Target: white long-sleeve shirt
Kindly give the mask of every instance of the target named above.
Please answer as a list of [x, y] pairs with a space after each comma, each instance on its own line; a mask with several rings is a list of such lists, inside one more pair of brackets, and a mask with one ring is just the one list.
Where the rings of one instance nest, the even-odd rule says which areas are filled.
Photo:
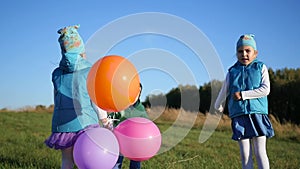
[[[260, 87], [252, 90], [242, 91], [241, 92], [242, 98], [243, 100], [250, 99], [258, 98], [266, 96], [270, 93], [270, 83], [268, 70], [266, 66], [267, 65], [263, 65], [261, 73], [262, 73], [262, 79]], [[224, 106], [226, 99], [229, 94], [229, 73], [227, 73], [225, 81], [223, 84], [221, 89], [217, 98], [214, 106], [217, 111], [223, 112], [225, 106]]]
[[95, 110], [98, 116], [99, 120], [101, 120], [107, 118], [107, 112], [104, 110], [100, 108], [94, 103], [92, 102], [93, 109]]

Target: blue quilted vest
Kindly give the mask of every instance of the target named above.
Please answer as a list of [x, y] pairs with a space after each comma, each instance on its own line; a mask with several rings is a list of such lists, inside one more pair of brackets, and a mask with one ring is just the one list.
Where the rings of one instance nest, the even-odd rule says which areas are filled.
[[229, 70], [229, 94], [228, 103], [229, 115], [231, 118], [236, 117], [241, 115], [257, 113], [264, 114], [268, 114], [268, 105], [267, 96], [259, 98], [236, 101], [232, 98], [233, 93], [240, 91], [252, 90], [260, 87], [260, 86], [262, 78], [261, 70], [262, 72], [263, 63], [259, 61], [255, 60], [253, 62], [246, 66], [238, 62], [233, 65]]
[[91, 66], [91, 64], [84, 59], [81, 58], [80, 55], [76, 54], [68, 53], [70, 54], [64, 54], [60, 63], [60, 66], [53, 71], [52, 76], [52, 80], [54, 87], [54, 109], [52, 121], [52, 132], [75, 132], [80, 130], [91, 124], [98, 124], [98, 118], [97, 114], [93, 108], [91, 102], [90, 98], [87, 91], [86, 82], [87, 76]]

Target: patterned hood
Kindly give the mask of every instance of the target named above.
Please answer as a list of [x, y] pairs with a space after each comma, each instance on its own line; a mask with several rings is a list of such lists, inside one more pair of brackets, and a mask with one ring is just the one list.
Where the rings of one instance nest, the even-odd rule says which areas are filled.
[[77, 25], [73, 25], [75, 26], [70, 26], [62, 28], [63, 29], [57, 30], [60, 35], [60, 36], [58, 40], [60, 44], [61, 50], [62, 58], [60, 62], [59, 67], [63, 70], [67, 72], [74, 72], [74, 71], [83, 69], [89, 67], [91, 67], [91, 65], [87, 60], [82, 58], [80, 54], [81, 54], [85, 53], [85, 49], [83, 41], [77, 30], [81, 26]]

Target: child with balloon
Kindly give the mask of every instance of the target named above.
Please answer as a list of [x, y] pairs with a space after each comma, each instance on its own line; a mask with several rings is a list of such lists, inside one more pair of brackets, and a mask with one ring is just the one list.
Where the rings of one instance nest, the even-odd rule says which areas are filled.
[[58, 40], [60, 44], [62, 57], [58, 67], [52, 73], [52, 81], [54, 88], [54, 110], [52, 120], [52, 133], [45, 143], [48, 147], [53, 148], [62, 152], [62, 162], [61, 167], [62, 169], [73, 168], [74, 164], [73, 155], [73, 147], [80, 134], [89, 129], [99, 127], [99, 119], [103, 124], [107, 124], [107, 113], [93, 104], [89, 97], [86, 85], [86, 80], [89, 72], [92, 65], [86, 60], [85, 47], [82, 39], [77, 31], [80, 25], [78, 25], [61, 28], [58, 32], [60, 36]]
[[[114, 127], [115, 127], [123, 121], [127, 119], [128, 118], [134, 117], [138, 117], [149, 118], [144, 106], [143, 105], [140, 101], [140, 95], [142, 90], [142, 86], [140, 83], [140, 92], [136, 102], [132, 105], [130, 106], [126, 109], [122, 111], [118, 112], [113, 112], [108, 115], [109, 119], [113, 119], [111, 120], [114, 121]], [[141, 167], [141, 162], [139, 161], [130, 160], [130, 164], [129, 168], [132, 169], [140, 169]], [[124, 157], [123, 155], [119, 155], [118, 161], [117, 162], [113, 169], [120, 169], [122, 168], [122, 164]]]

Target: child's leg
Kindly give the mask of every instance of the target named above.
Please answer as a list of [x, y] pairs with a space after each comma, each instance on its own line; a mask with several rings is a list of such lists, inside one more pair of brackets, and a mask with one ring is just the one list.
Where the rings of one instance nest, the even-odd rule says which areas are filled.
[[254, 150], [259, 169], [269, 169], [269, 162], [266, 149], [266, 138], [265, 136], [261, 136], [259, 137], [253, 138]]
[[119, 156], [117, 162], [113, 168], [114, 169], [121, 169], [122, 168], [122, 164], [124, 156], [120, 155]]
[[128, 168], [133, 169], [140, 169], [141, 167], [141, 162], [140, 161], [136, 161], [130, 160], [130, 167]]
[[73, 147], [68, 148], [64, 149], [61, 150], [62, 154], [62, 164], [61, 169], [72, 169], [74, 165], [73, 154]]
[[252, 151], [252, 148], [250, 139], [244, 139], [239, 141], [238, 140], [240, 148], [240, 152], [242, 163], [242, 168], [245, 169], [253, 169]]

